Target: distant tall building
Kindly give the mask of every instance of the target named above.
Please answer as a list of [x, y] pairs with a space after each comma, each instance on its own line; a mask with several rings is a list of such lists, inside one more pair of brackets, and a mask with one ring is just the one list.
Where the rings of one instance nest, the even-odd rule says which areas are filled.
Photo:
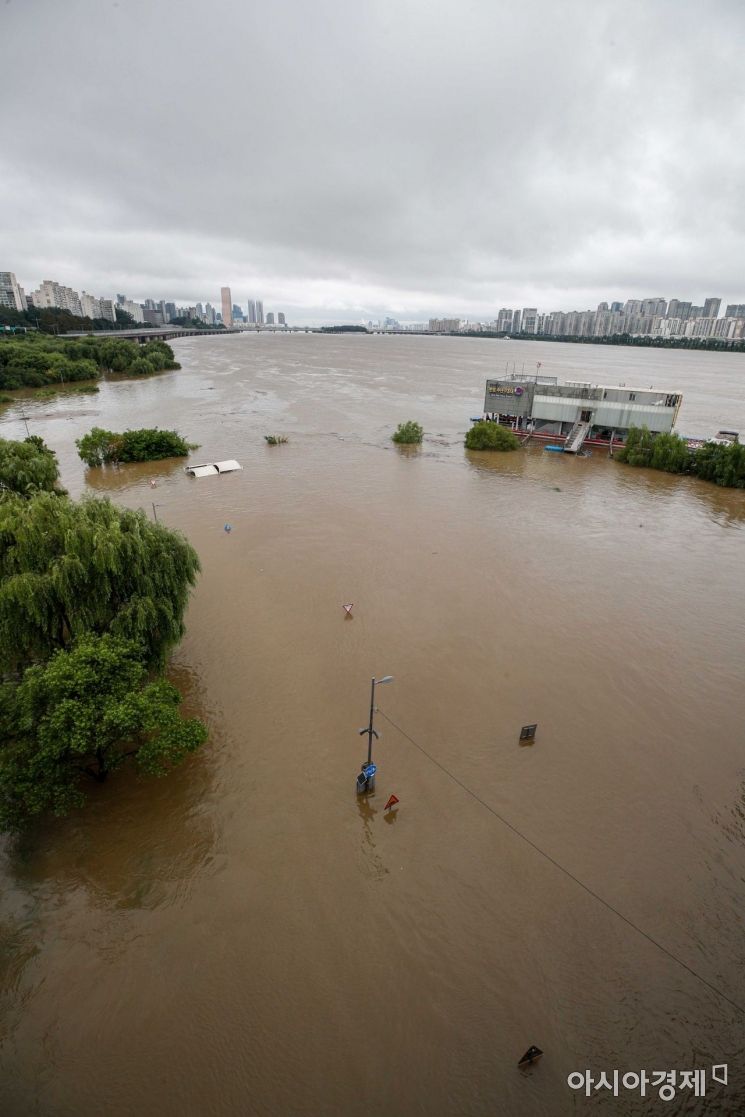
[[620, 313], [623, 309], [623, 304], [619, 301], [612, 301], [610, 309], [611, 313]]
[[32, 298], [35, 308], [53, 308], [64, 309], [76, 316], [82, 316], [82, 311], [79, 294], [71, 288], [60, 285], [56, 281], [44, 280], [37, 291], [33, 292]]
[[667, 308], [667, 301], [663, 298], [659, 297], [657, 298], [649, 298], [642, 301], [640, 312], [643, 316], [664, 316]]
[[537, 321], [538, 315], [537, 308], [525, 308], [522, 312], [522, 332], [533, 334], [537, 332]]
[[498, 332], [509, 332], [512, 330], [513, 312], [510, 308], [501, 308], [498, 314], [497, 323], [497, 328]]
[[703, 317], [708, 318], [716, 318], [718, 317], [721, 304], [721, 298], [709, 298], [705, 300], [703, 311]]
[[249, 299], [247, 305], [247, 319], [249, 324], [256, 324], [256, 305], [254, 300]]
[[[725, 314], [725, 317], [745, 317], [745, 304], [728, 304]], [[3, 274], [0, 272], [0, 281]]]
[[515, 310], [512, 317], [512, 323], [511, 327], [512, 333], [519, 333], [521, 330], [521, 310]]
[[232, 311], [234, 321], [242, 322], [244, 318], [243, 312], [241, 308], [238, 304], [233, 304]]
[[277, 319], [278, 325], [282, 326], [286, 326], [286, 321], [284, 312], [278, 312]]
[[256, 314], [256, 324], [260, 325], [264, 324], [264, 315], [263, 304], [262, 300], [255, 300]]
[[274, 317], [275, 319], [274, 312], [268, 312], [266, 316], [266, 325], [275, 325]]
[[221, 287], [221, 294], [222, 318], [224, 326], [229, 327], [233, 325], [231, 292], [229, 287]]
[[10, 272], [0, 272], [0, 306], [2, 306], [19, 311], [25, 311], [27, 308], [27, 303], [22, 288], [18, 285], [15, 274]]

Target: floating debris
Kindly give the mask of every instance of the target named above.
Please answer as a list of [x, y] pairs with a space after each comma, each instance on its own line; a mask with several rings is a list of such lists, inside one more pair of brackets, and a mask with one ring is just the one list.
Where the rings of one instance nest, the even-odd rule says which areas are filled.
[[526, 1052], [518, 1062], [518, 1068], [531, 1065], [539, 1060], [543, 1054], [543, 1050], [532, 1044]]

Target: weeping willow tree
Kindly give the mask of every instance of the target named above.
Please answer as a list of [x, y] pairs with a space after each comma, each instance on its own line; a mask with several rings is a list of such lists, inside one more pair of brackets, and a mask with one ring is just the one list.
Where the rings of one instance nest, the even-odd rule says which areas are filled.
[[110, 773], [129, 761], [147, 774], [162, 775], [202, 744], [208, 732], [198, 719], [183, 719], [178, 712], [180, 693], [164, 679], [149, 681], [138, 643], [110, 635], [81, 636], [69, 650], [57, 652], [47, 663], [29, 668], [18, 685], [5, 683], [0, 690], [0, 829], [16, 832], [47, 810], [61, 816], [85, 802], [83, 788], [88, 781], [104, 782]]
[[0, 440], [0, 494], [13, 492], [25, 497], [29, 497], [39, 491], [63, 491], [58, 489], [59, 474], [56, 456], [39, 436], [30, 436], [22, 441]]
[[143, 512], [116, 507], [106, 499], [90, 498], [76, 502], [42, 491], [29, 500], [7, 493], [0, 500], [0, 658], [17, 671], [45, 659], [87, 633], [110, 634], [138, 642], [146, 665], [162, 664], [169, 649], [182, 638], [185, 607], [199, 570], [199, 560], [194, 550], [180, 534], [148, 521]]

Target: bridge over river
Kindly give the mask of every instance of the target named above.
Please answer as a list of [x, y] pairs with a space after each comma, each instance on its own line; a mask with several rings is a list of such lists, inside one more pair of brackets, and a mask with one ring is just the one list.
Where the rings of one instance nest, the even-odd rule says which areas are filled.
[[191, 328], [174, 326], [154, 327], [141, 326], [133, 329], [67, 332], [63, 336], [67, 338], [75, 338], [91, 336], [106, 338], [124, 338], [141, 342], [154, 339], [168, 340], [183, 337], [250, 332], [257, 333], [309, 333], [321, 332], [318, 328], [306, 327], [271, 326], [250, 326], [208, 328]]

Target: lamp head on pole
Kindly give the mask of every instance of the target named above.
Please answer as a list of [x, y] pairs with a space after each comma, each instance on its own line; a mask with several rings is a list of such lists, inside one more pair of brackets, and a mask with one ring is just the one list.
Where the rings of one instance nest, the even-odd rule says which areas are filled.
[[376, 680], [375, 679], [376, 685], [379, 685], [391, 682], [394, 680], [394, 676], [388, 675]]

